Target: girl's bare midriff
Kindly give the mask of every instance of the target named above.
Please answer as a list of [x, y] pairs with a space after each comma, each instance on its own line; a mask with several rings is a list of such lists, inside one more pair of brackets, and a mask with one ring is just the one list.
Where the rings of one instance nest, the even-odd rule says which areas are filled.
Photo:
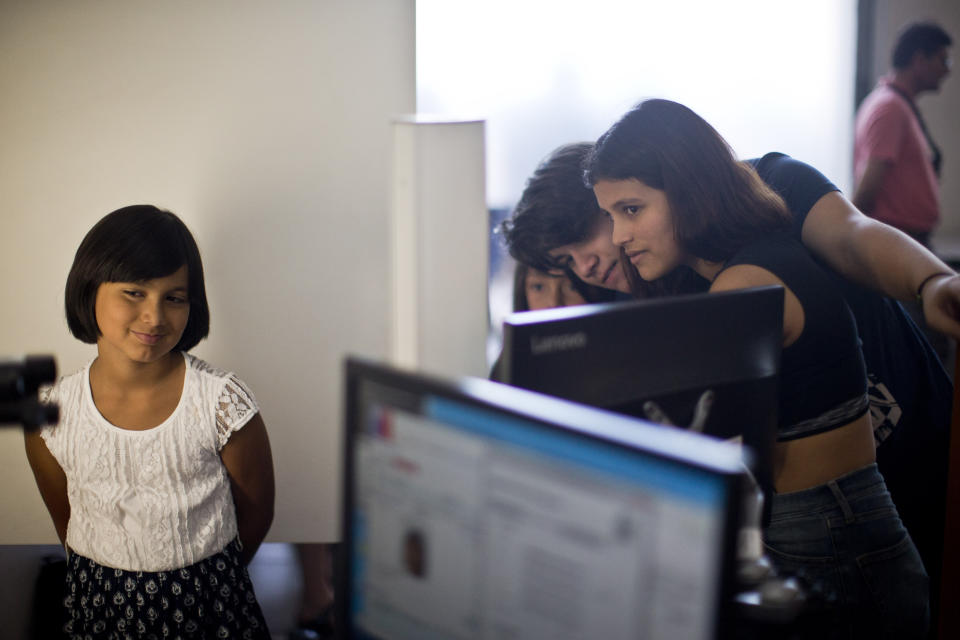
[[774, 486], [778, 493], [792, 492], [820, 485], [875, 462], [876, 454], [872, 426], [869, 414], [865, 414], [856, 420], [841, 427], [819, 434], [785, 442], [776, 443], [774, 453]]

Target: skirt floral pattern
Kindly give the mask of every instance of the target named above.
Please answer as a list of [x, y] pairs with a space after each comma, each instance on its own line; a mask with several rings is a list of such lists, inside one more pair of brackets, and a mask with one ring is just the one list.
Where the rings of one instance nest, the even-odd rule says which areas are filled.
[[269, 640], [270, 636], [246, 569], [240, 561], [240, 542], [234, 539], [223, 551], [184, 568], [157, 572], [126, 571], [101, 565], [90, 559], [74, 553], [68, 559], [64, 603], [66, 611], [65, 635], [72, 640], [171, 640], [216, 639]]

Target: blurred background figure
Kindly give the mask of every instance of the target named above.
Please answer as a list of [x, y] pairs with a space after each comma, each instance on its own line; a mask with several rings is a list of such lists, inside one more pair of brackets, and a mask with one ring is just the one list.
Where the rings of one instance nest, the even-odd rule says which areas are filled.
[[[853, 202], [864, 213], [903, 231], [929, 249], [931, 235], [941, 219], [939, 184], [942, 154], [927, 127], [915, 101], [921, 94], [938, 92], [951, 67], [950, 49], [952, 39], [943, 28], [934, 23], [919, 22], [907, 25], [899, 34], [892, 55], [892, 69], [862, 102], [856, 115], [854, 150], [854, 171], [856, 182]], [[907, 304], [908, 311], [925, 333], [948, 371], [952, 371], [952, 345], [942, 334], [928, 329], [918, 304]]]
[[938, 181], [941, 164], [941, 153], [927, 128], [914, 100], [923, 93], [937, 92], [951, 69], [950, 47], [953, 39], [939, 26], [932, 23], [915, 23], [906, 27], [899, 35], [892, 56], [892, 69], [862, 102], [856, 116], [854, 157], [856, 184], [854, 204], [863, 212], [900, 229], [929, 248], [929, 237], [940, 219]]

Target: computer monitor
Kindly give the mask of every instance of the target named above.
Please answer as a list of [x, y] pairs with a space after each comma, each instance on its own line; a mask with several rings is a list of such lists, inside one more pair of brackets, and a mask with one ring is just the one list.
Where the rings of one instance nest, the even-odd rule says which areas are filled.
[[346, 363], [342, 544], [344, 570], [338, 571], [338, 615], [344, 637], [381, 640], [464, 639], [702, 639], [719, 637], [728, 623], [734, 586], [735, 538], [745, 472], [735, 445], [480, 379], [442, 380], [353, 359]]
[[[782, 286], [769, 286], [734, 291], [685, 295], [631, 302], [579, 306], [513, 314], [504, 322], [503, 349], [498, 379], [505, 383], [621, 413], [652, 419], [658, 409], [672, 424], [685, 427], [697, 422], [702, 432], [721, 439], [740, 437], [748, 448], [750, 464], [767, 496], [772, 489], [772, 450], [777, 429], [778, 381], [782, 336], [784, 295]], [[712, 392], [712, 403], [700, 402], [708, 390]], [[654, 413], [646, 410], [652, 400]]]

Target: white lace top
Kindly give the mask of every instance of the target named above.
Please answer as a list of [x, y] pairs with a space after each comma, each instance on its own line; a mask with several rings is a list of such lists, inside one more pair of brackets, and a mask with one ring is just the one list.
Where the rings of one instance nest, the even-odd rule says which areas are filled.
[[222, 550], [237, 534], [236, 517], [228, 475], [218, 453], [231, 436], [260, 410], [250, 390], [238, 379], [185, 352], [185, 377], [181, 398], [174, 412], [160, 425], [145, 431], [124, 430], [109, 423], [95, 408], [89, 382], [90, 362], [82, 370], [62, 378], [42, 396], [60, 405], [60, 424], [43, 428], [42, 437], [67, 476], [70, 511], [66, 540], [68, 548], [101, 564], [126, 570], [161, 571], [187, 566]]

